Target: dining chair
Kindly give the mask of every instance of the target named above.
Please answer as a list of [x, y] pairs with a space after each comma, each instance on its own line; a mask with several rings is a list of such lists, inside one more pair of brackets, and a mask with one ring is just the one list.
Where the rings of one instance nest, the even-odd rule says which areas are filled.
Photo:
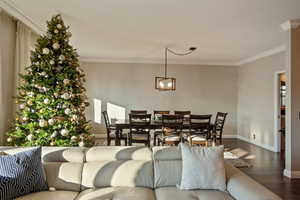
[[[114, 127], [111, 125], [107, 111], [103, 111], [102, 114], [105, 122], [107, 135], [107, 146], [110, 146], [111, 142], [111, 140], [115, 140], [115, 144], [120, 142], [118, 141], [117, 140], [117, 135], [115, 127]], [[126, 147], [127, 145], [127, 135], [123, 134], [123, 132], [121, 132], [119, 136], [120, 137], [119, 140], [124, 140]]]
[[158, 144], [161, 145], [166, 145], [164, 144], [171, 145], [178, 145], [182, 140], [182, 136], [183, 120], [183, 116], [181, 115], [162, 115], [162, 134], [157, 137], [158, 139]]
[[147, 110], [132, 110], [131, 109], [130, 114], [147, 114]]
[[[183, 117], [184, 122], [189, 122], [189, 118], [191, 114], [191, 111], [174, 111], [174, 114], [177, 115], [182, 115]], [[183, 129], [183, 133], [185, 134], [189, 132], [189, 130], [187, 129]]]
[[219, 140], [221, 145], [222, 143], [222, 135], [225, 122], [226, 118], [228, 114], [229, 113], [218, 112], [216, 116], [215, 122], [212, 129], [212, 134], [214, 138], [215, 141]]
[[129, 114], [129, 121], [130, 129], [128, 139], [129, 137], [129, 146], [133, 145], [131, 144], [134, 143], [144, 143], [145, 145], [150, 147], [150, 141], [151, 139], [150, 134], [151, 114]]
[[[165, 115], [170, 114], [170, 111], [166, 111], [165, 109], [165, 111], [161, 110], [154, 110], [153, 115], [154, 122], [155, 120], [158, 123], [162, 123], [162, 115]], [[154, 131], [153, 142], [153, 146], [156, 146], [157, 142], [157, 136], [162, 134], [162, 133], [161, 129], [157, 129]]]
[[188, 142], [191, 146], [194, 145], [208, 146], [207, 145], [207, 140], [209, 139], [210, 135], [210, 129], [211, 119], [212, 115], [190, 115], [189, 124], [190, 128], [188, 129], [190, 130], [188, 135], [185, 137]]

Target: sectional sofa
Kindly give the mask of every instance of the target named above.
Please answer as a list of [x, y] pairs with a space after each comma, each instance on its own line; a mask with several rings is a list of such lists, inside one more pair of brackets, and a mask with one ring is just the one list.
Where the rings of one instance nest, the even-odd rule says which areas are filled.
[[[181, 181], [181, 154], [177, 147], [155, 147], [151, 149], [144, 147], [125, 147], [112, 146], [106, 147], [79, 148], [43, 147], [42, 152], [42, 157], [45, 174], [50, 191], [37, 192], [19, 198], [16, 200], [157, 200], [247, 200], [277, 200], [281, 199], [269, 190], [246, 175], [238, 169], [226, 162], [227, 192], [223, 192], [214, 190], [179, 190], [176, 186]], [[16, 148], [2, 147], [0, 150], [10, 154], [26, 150], [27, 148]]]

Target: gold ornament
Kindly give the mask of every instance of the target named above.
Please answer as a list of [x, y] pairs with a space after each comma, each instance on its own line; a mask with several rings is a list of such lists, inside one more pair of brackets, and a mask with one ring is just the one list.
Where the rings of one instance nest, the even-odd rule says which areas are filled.
[[12, 137], [8, 137], [7, 140], [8, 143], [10, 143], [14, 140], [13, 139]]
[[30, 100], [28, 100], [27, 103], [29, 106], [33, 105], [33, 102]]

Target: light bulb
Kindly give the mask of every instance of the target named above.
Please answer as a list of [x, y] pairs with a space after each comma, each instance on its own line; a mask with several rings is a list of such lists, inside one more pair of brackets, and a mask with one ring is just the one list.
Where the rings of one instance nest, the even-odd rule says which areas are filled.
[[164, 88], [164, 84], [161, 80], [159, 84], [161, 88]]
[[173, 87], [172, 86], [172, 82], [169, 82], [168, 85], [169, 88]]

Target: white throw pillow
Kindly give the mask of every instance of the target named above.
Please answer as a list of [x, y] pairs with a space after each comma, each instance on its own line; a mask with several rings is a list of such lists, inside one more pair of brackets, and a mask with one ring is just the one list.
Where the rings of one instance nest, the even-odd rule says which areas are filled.
[[209, 147], [191, 147], [186, 144], [181, 144], [182, 162], [182, 174], [181, 183], [179, 188], [183, 190], [200, 189], [212, 189], [224, 191], [226, 190], [226, 180], [223, 154], [224, 148], [223, 146]]

